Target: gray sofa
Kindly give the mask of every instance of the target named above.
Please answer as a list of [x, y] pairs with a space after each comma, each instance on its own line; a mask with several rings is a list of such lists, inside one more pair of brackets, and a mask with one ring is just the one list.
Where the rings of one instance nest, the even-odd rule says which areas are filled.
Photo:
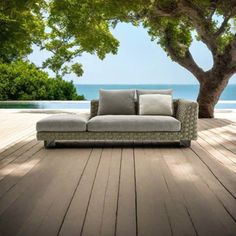
[[43, 140], [45, 147], [51, 147], [55, 145], [55, 141], [63, 140], [68, 141], [79, 141], [93, 144], [97, 142], [126, 143], [130, 143], [167, 142], [178, 141], [183, 146], [190, 146], [191, 140], [195, 140], [197, 136], [198, 104], [196, 102], [181, 99], [173, 100], [173, 116], [133, 115], [98, 115], [99, 100], [92, 100], [91, 103], [90, 114], [87, 116], [81, 116], [76, 114], [54, 115], [43, 119], [38, 122], [36, 126], [38, 140]]

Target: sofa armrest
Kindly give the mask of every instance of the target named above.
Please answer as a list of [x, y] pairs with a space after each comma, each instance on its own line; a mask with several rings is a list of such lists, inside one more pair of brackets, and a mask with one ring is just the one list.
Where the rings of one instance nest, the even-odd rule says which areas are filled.
[[99, 103], [99, 100], [91, 100], [90, 107], [90, 118], [97, 116]]
[[176, 114], [176, 118], [181, 122], [181, 132], [186, 134], [192, 138], [195, 139], [197, 138], [197, 132], [198, 112], [198, 104], [197, 102], [181, 99], [179, 99], [178, 102]]

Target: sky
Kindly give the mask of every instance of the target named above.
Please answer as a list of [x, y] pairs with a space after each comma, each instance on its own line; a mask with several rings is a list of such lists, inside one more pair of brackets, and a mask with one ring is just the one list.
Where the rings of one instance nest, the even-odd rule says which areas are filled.
[[[117, 55], [108, 54], [104, 60], [100, 60], [96, 55], [84, 54], [80, 57], [78, 57], [78, 62], [82, 63], [84, 71], [83, 76], [78, 78], [73, 74], [65, 76], [65, 80], [72, 80], [77, 84], [197, 84], [198, 82], [191, 73], [170, 59], [163, 50], [156, 42], [152, 42], [146, 30], [141, 26], [135, 27], [130, 24], [120, 23], [113, 31], [114, 36], [120, 41], [120, 46]], [[212, 65], [212, 57], [210, 52], [204, 44], [195, 40], [193, 41], [190, 50], [195, 60], [204, 70], [210, 69]], [[41, 66], [42, 61], [48, 57], [49, 53], [47, 52], [41, 52], [38, 48], [34, 47], [34, 51], [28, 58], [37, 65]], [[236, 84], [236, 75], [231, 78], [230, 83]]]

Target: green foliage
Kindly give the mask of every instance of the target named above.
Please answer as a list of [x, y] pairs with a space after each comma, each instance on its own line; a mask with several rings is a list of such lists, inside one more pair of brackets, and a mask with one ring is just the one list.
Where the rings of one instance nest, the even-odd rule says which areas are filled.
[[[107, 53], [117, 53], [117, 49], [119, 45], [118, 41], [112, 35], [109, 28], [110, 24], [105, 21], [102, 16], [103, 15], [102, 10], [105, 5], [98, 1], [84, 1], [86, 0], [76, 1], [71, 0], [65, 1], [56, 1], [50, 1], [50, 14], [48, 20], [48, 26], [50, 29], [47, 40], [42, 43], [42, 47], [51, 52], [52, 56], [46, 60], [43, 66], [52, 69], [56, 74], [65, 75], [63, 74], [74, 72], [77, 76], [81, 76], [83, 72], [81, 66], [76, 62], [74, 62], [75, 57], [81, 56], [84, 51], [91, 54], [96, 54], [101, 59], [103, 59]], [[71, 69], [69, 69], [68, 62], [72, 62]]]
[[21, 61], [16, 61], [10, 64], [4, 63], [0, 63], [0, 100], [82, 100], [85, 98], [81, 95], [77, 95], [76, 90], [72, 82], [67, 82], [59, 77], [55, 79], [50, 78], [47, 73], [40, 70], [33, 64], [27, 62]]
[[33, 43], [37, 44], [44, 38], [45, 34], [45, 22], [43, 18], [43, 13], [42, 13], [46, 6], [46, 1], [42, 0], [10, 0], [12, 1], [5, 0], [1, 0], [0, 3], [0, 59], [5, 62], [10, 62], [17, 59], [20, 59], [33, 51], [31, 47]]
[[192, 42], [191, 26], [188, 26], [183, 20], [179, 19], [175, 19], [175, 20], [164, 17], [159, 17], [159, 19], [154, 22], [145, 22], [144, 25], [148, 30], [149, 35], [151, 36], [152, 40], [157, 40], [157, 41], [163, 49], [167, 52], [168, 56], [170, 56], [174, 61], [174, 59], [170, 53], [169, 55], [169, 50], [170, 46], [174, 51], [176, 53], [174, 54], [179, 56], [180, 58], [184, 57], [186, 52], [189, 48]]

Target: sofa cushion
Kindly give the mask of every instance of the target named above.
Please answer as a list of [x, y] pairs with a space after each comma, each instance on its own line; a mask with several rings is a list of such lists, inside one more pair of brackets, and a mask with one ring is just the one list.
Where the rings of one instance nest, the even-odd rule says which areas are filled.
[[37, 122], [36, 126], [36, 130], [39, 132], [43, 131], [48, 132], [46, 131], [52, 132], [50, 131], [59, 132], [67, 132], [82, 131], [86, 131], [86, 124], [88, 119], [86, 116], [82, 116], [74, 114], [57, 114], [59, 115], [55, 115], [44, 118]]
[[119, 132], [147, 132], [164, 131], [168, 132], [169, 131], [180, 131], [181, 127], [181, 123], [173, 117], [169, 116], [151, 116], [131, 115], [105, 115], [101, 116], [97, 116], [90, 119], [87, 124], [87, 130], [89, 131], [104, 132], [102, 131]]
[[159, 115], [172, 116], [173, 114], [173, 107], [172, 103], [173, 103], [171, 95], [161, 94], [144, 94], [139, 96], [139, 114], [142, 115]]
[[135, 113], [135, 90], [100, 90], [99, 93], [99, 100], [98, 115], [134, 115]]

